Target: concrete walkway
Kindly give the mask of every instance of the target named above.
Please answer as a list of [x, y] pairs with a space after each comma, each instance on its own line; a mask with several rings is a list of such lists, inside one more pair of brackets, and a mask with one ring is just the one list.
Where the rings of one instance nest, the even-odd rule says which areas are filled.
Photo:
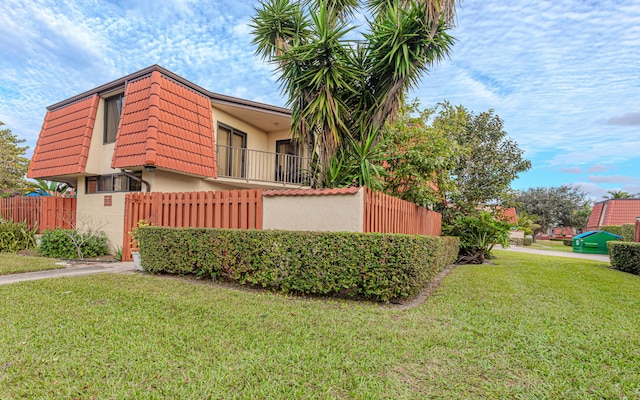
[[77, 276], [101, 273], [127, 273], [135, 271], [133, 262], [118, 262], [116, 263], [110, 263], [90, 265], [84, 264], [60, 269], [31, 272], [7, 275], [0, 276], [0, 285], [8, 284], [26, 281], [64, 277]]
[[512, 251], [533, 254], [562, 257], [570, 258], [585, 259], [610, 263], [609, 255], [597, 254], [587, 254], [568, 252], [552, 251], [533, 249], [526, 247], [515, 246], [511, 246], [507, 248], [502, 248], [499, 244], [493, 249], [499, 250]]

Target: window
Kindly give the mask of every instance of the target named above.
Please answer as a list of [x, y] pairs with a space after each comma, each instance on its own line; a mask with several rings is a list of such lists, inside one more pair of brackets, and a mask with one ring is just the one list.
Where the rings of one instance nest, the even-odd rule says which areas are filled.
[[245, 169], [246, 149], [246, 134], [227, 126], [218, 125], [217, 146], [218, 149], [217, 154], [218, 172], [220, 176], [235, 177], [240, 177], [244, 178], [246, 173]]
[[[141, 191], [142, 182], [123, 174], [114, 174], [112, 175], [105, 175], [89, 177], [86, 178], [86, 194], [109, 192], [132, 192]], [[141, 178], [141, 172], [130, 174]]]
[[115, 142], [117, 133], [118, 126], [122, 109], [124, 94], [119, 94], [105, 99], [105, 122], [104, 139], [104, 143], [111, 143]]
[[302, 157], [300, 157], [298, 142], [289, 140], [280, 140], [276, 142], [276, 173], [275, 180], [279, 182], [294, 183], [302, 183], [303, 177], [303, 172]]

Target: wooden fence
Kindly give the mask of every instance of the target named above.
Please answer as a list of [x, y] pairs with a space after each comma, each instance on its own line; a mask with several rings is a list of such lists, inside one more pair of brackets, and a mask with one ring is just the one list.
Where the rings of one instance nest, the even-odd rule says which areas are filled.
[[0, 199], [0, 214], [3, 219], [18, 222], [26, 222], [29, 227], [33, 228], [37, 228], [39, 233], [47, 229], [64, 228], [74, 228], [76, 221], [76, 198], [43, 196], [41, 197], [20, 197], [4, 198]]
[[164, 193], [160, 192], [146, 193], [128, 193], [125, 197], [125, 207], [123, 253], [125, 259], [130, 260], [130, 251], [131, 239], [129, 232], [137, 226], [138, 221], [147, 220], [149, 224], [156, 226], [177, 227], [196, 227], [250, 229], [262, 229], [263, 214], [262, 189], [252, 189], [250, 190], [227, 190], [221, 191]]
[[364, 221], [363, 232], [397, 233], [426, 235], [437, 236], [441, 236], [441, 214], [416, 205], [416, 204], [365, 188], [364, 203]]

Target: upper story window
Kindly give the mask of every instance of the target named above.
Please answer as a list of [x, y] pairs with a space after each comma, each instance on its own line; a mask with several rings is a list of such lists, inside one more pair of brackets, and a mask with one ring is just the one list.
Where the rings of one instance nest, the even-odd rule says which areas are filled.
[[246, 134], [235, 129], [221, 124], [219, 124], [218, 128], [217, 143], [217, 150], [218, 172], [221, 176], [232, 177], [245, 177], [246, 173], [245, 165], [246, 161], [246, 156], [247, 138]]
[[122, 109], [124, 94], [119, 94], [105, 99], [105, 120], [104, 143], [111, 143], [115, 142], [117, 133], [118, 126]]
[[[142, 182], [134, 179], [126, 175], [122, 174], [115, 174], [111, 175], [106, 175], [87, 177], [86, 180], [86, 194], [106, 192], [130, 192], [141, 191]], [[139, 172], [131, 174], [141, 178], [142, 174]]]

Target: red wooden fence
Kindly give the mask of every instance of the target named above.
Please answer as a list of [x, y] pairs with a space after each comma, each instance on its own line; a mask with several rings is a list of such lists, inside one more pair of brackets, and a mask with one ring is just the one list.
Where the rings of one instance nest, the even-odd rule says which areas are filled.
[[76, 221], [76, 198], [60, 197], [44, 197], [20, 197], [4, 198], [0, 199], [0, 215], [3, 219], [18, 222], [26, 222], [29, 227], [33, 228], [37, 228], [39, 233], [47, 229], [64, 228], [74, 228]]
[[147, 220], [150, 225], [172, 227], [197, 227], [220, 228], [253, 229], [262, 229], [262, 189], [252, 189], [250, 190], [227, 190], [223, 191], [162, 193], [163, 192], [143, 193], [128, 193], [125, 197], [125, 209], [123, 251], [123, 257], [130, 260], [130, 248], [131, 240], [129, 232], [137, 226], [138, 221]]
[[441, 236], [441, 214], [427, 209], [410, 202], [406, 201], [378, 192], [377, 193], [368, 188], [365, 188], [364, 205], [364, 221], [363, 232], [397, 233], [426, 235], [437, 236]]

